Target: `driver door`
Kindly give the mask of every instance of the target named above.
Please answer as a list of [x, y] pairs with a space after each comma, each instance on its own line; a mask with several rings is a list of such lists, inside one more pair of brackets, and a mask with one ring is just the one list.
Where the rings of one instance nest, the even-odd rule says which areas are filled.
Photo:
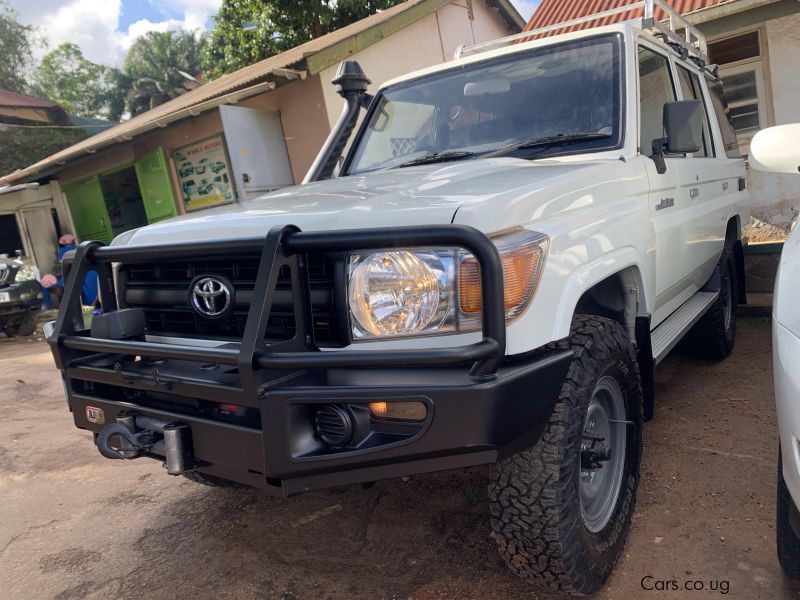
[[[692, 168], [692, 160], [685, 155], [669, 155], [665, 155], [666, 173], [658, 174], [654, 160], [645, 160], [647, 177], [649, 181], [649, 209], [655, 244], [655, 308], [651, 325], [655, 327], [697, 291], [695, 274], [702, 266], [701, 255], [694, 250], [690, 241], [692, 207], [699, 193], [700, 183]], [[664, 137], [663, 120], [663, 104], [678, 100], [677, 89], [668, 57], [650, 45], [640, 44], [638, 48], [640, 115], [640, 152], [645, 156], [652, 156], [652, 140]]]

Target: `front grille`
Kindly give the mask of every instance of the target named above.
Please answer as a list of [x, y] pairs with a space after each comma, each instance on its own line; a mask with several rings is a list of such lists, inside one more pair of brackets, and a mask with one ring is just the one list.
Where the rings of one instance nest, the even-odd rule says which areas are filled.
[[[124, 265], [120, 266], [120, 279], [125, 306], [144, 308], [148, 333], [160, 335], [194, 337], [237, 341], [242, 338], [259, 266], [259, 257], [251, 255], [221, 259], [195, 259]], [[307, 259], [315, 339], [318, 345], [327, 346], [340, 345], [339, 327], [334, 302], [334, 262], [326, 257], [309, 255]], [[230, 281], [235, 289], [235, 306], [231, 313], [221, 319], [210, 319], [198, 314], [190, 306], [189, 285], [197, 276], [221, 276]], [[264, 336], [267, 341], [279, 341], [291, 339], [296, 331], [292, 303], [292, 286], [288, 267], [283, 267], [280, 272], [271, 312]]]
[[5, 285], [14, 281], [14, 276], [17, 270], [7, 265], [2, 265], [0, 268], [0, 286], [5, 286]]

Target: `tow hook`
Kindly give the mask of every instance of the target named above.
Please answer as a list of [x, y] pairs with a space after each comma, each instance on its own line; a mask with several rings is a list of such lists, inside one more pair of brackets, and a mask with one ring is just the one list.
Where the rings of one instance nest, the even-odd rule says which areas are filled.
[[[194, 467], [190, 428], [186, 423], [161, 421], [150, 417], [119, 413], [116, 423], [111, 423], [102, 428], [96, 437], [95, 442], [101, 455], [110, 459], [133, 459], [145, 454], [161, 455], [165, 460], [167, 472], [172, 475], [179, 475]], [[116, 439], [113, 446], [111, 438]]]

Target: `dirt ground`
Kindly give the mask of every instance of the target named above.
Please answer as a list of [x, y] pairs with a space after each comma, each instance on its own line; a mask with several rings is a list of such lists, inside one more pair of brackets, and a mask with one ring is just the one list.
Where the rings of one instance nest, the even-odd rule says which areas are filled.
[[[74, 429], [49, 352], [41, 340], [0, 340], [0, 412], [0, 597], [9, 599], [158, 598], [388, 598], [440, 599], [540, 598], [503, 567], [490, 538], [485, 493], [486, 469], [480, 468], [381, 482], [369, 489], [349, 487], [278, 500], [251, 489], [217, 490], [168, 476], [159, 463], [148, 461], [121, 462], [104, 460], [94, 448], [88, 433]], [[734, 356], [716, 365], [672, 355], [657, 370], [657, 417], [646, 426], [643, 474], [633, 526], [624, 556], [598, 599], [695, 598], [722, 596], [746, 599], [800, 598], [800, 592], [781, 576], [775, 554], [774, 499], [777, 443], [772, 391], [769, 320], [752, 318], [742, 319]], [[681, 591], [669, 591], [673, 579]]]

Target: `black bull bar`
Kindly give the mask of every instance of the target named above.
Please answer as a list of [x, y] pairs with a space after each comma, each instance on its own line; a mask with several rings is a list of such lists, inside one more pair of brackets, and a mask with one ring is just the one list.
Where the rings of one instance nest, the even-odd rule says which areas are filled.
[[[339, 231], [305, 232], [293, 225], [273, 227], [265, 237], [229, 241], [185, 242], [129, 247], [108, 246], [96, 241], [82, 242], [73, 256], [65, 259], [66, 282], [62, 306], [49, 342], [59, 369], [80, 368], [81, 359], [99, 353], [209, 363], [237, 367], [241, 380], [240, 395], [254, 399], [262, 396], [271, 381], [279, 381], [291, 370], [349, 367], [435, 367], [470, 366], [470, 376], [479, 381], [493, 378], [503, 360], [506, 342], [503, 272], [501, 260], [496, 248], [486, 235], [471, 227], [450, 224], [446, 225], [381, 228]], [[461, 247], [473, 254], [479, 265], [483, 308], [481, 340], [472, 344], [445, 348], [425, 349], [320, 351], [314, 342], [306, 254], [425, 247]], [[236, 347], [205, 347], [149, 342], [139, 339], [112, 339], [92, 336], [92, 332], [84, 326], [80, 294], [84, 277], [91, 271], [97, 271], [103, 312], [107, 314], [119, 310], [113, 280], [112, 266], [116, 261], [127, 264], [204, 256], [229, 256], [260, 252], [261, 258], [241, 343]], [[280, 269], [287, 266], [291, 273], [293, 311], [297, 332], [292, 339], [271, 344], [264, 339]]]

